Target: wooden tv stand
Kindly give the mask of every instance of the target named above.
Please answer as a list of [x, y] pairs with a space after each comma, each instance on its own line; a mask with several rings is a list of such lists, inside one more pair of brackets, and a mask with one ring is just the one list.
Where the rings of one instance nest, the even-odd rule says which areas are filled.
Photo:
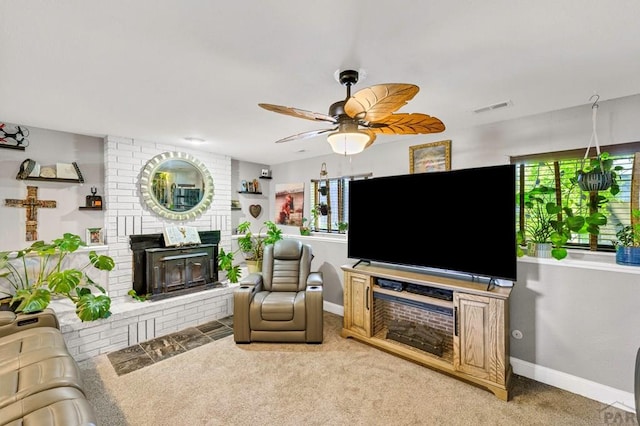
[[[356, 266], [345, 265], [341, 267], [344, 272], [344, 321], [341, 337], [351, 337], [401, 357], [491, 390], [500, 399], [508, 401], [511, 372], [509, 360], [508, 305], [511, 289], [506, 287], [495, 287], [489, 290], [485, 284], [406, 270], [400, 268], [360, 264]], [[435, 329], [444, 339], [444, 350], [440, 356], [412, 345], [387, 338], [389, 321], [404, 318], [416, 318], [415, 323]], [[412, 292], [383, 288], [378, 285], [378, 279], [399, 282], [405, 285], [423, 286], [451, 296], [451, 301]]]

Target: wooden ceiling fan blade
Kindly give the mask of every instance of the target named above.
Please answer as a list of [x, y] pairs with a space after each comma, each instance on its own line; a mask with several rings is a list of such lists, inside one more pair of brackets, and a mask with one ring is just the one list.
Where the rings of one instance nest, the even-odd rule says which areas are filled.
[[370, 123], [373, 125], [368, 129], [372, 132], [380, 134], [420, 134], [439, 133], [445, 130], [445, 126], [442, 121], [435, 117], [420, 113], [403, 113], [399, 114], [392, 114], [385, 119], [375, 123]]
[[360, 90], [347, 100], [344, 107], [345, 113], [351, 117], [362, 121], [371, 122], [381, 121], [402, 107], [418, 93], [419, 87], [412, 84], [391, 83], [376, 85]]
[[369, 142], [365, 145], [365, 149], [372, 145], [376, 139], [376, 134], [373, 132], [367, 129], [368, 130], [364, 130], [365, 132], [369, 134], [370, 138]]
[[330, 116], [326, 114], [319, 113], [303, 110], [296, 108], [264, 103], [259, 103], [258, 105], [266, 110], [295, 117], [300, 118], [316, 121], [326, 121], [334, 123], [336, 122], [335, 118]]
[[331, 132], [337, 130], [337, 126], [336, 128], [324, 129], [309, 131], [293, 135], [276, 141], [275, 143], [280, 143], [310, 138], [324, 133]]

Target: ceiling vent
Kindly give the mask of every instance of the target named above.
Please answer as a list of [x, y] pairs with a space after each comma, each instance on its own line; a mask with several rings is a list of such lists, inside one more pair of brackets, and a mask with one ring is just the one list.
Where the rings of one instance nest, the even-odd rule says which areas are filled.
[[507, 107], [512, 105], [512, 101], [509, 100], [482, 107], [474, 110], [475, 113], [480, 113], [487, 112], [493, 110]]

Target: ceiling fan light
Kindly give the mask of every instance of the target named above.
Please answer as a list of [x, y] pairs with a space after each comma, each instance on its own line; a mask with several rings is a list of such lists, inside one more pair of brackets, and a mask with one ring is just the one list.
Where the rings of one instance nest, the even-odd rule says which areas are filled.
[[361, 132], [335, 132], [329, 135], [327, 139], [334, 152], [339, 154], [350, 155], [357, 154], [363, 151], [369, 142], [371, 137], [367, 133]]

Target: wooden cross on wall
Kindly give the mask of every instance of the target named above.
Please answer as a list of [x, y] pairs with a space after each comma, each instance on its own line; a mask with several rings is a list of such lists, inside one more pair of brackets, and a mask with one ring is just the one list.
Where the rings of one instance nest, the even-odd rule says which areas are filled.
[[38, 187], [32, 186], [27, 186], [27, 196], [25, 200], [11, 199], [5, 199], [5, 205], [12, 207], [26, 207], [26, 241], [36, 241], [38, 237], [37, 230], [37, 209], [41, 207], [44, 208], [56, 208], [56, 201], [48, 200], [38, 200], [37, 195]]

